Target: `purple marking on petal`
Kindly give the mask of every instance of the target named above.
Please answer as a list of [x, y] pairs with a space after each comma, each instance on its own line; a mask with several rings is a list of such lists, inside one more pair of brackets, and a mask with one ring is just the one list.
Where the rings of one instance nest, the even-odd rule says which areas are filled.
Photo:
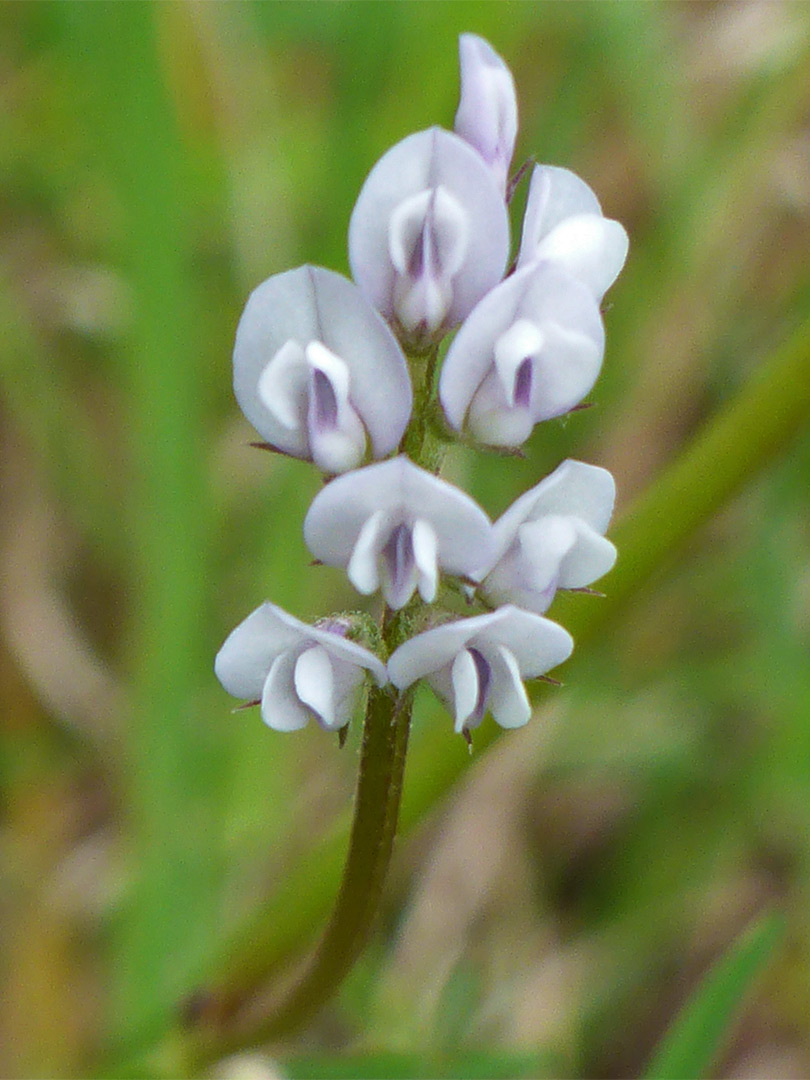
[[531, 403], [531, 399], [533, 375], [533, 357], [526, 357], [520, 364], [516, 373], [514, 395], [514, 405], [521, 407], [528, 408]]
[[491, 667], [489, 663], [479, 650], [473, 647], [469, 647], [469, 651], [474, 663], [478, 680], [478, 692], [475, 706], [471, 718], [473, 726], [477, 726], [482, 721], [487, 708], [492, 676]]
[[316, 367], [313, 372], [312, 404], [314, 415], [314, 426], [321, 430], [336, 428], [338, 411], [336, 395], [331, 382], [326, 374]]
[[414, 555], [410, 527], [401, 522], [392, 532], [383, 550], [382, 555], [388, 566], [390, 580], [392, 584], [392, 593], [396, 595], [401, 591], [412, 571], [414, 564]]

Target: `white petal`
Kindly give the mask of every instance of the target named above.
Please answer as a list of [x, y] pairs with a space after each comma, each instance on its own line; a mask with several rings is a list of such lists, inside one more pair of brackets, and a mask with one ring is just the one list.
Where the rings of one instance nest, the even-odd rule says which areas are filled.
[[436, 534], [430, 523], [422, 519], [416, 519], [412, 531], [412, 539], [414, 559], [418, 575], [418, 586], [421, 597], [427, 603], [432, 603], [436, 595], [438, 580], [438, 565], [437, 561], [438, 545]]
[[530, 407], [511, 404], [506, 395], [500, 374], [492, 369], [471, 401], [467, 425], [472, 436], [485, 445], [493, 446], [514, 447], [522, 445], [531, 435], [535, 421]]
[[470, 568], [489, 558], [491, 541], [489, 520], [477, 504], [457, 488], [421, 469], [403, 456], [368, 467], [337, 477], [317, 494], [304, 521], [304, 538], [312, 554], [328, 565], [348, 566], [362, 530], [369, 518], [377, 512], [384, 513], [388, 527], [385, 534], [385, 540], [398, 523], [411, 526], [418, 518], [428, 522], [436, 534], [438, 563], [441, 568], [454, 574], [466, 575]]
[[369, 670], [380, 686], [387, 681], [386, 667], [367, 649], [335, 632], [306, 624], [274, 605], [265, 603], [252, 613], [229, 635], [218, 654], [215, 663], [215, 671], [224, 688], [234, 696], [249, 700], [260, 699], [268, 672], [278, 657], [291, 651], [297, 653], [310, 642], [321, 645], [335, 658], [342, 663]]
[[262, 403], [279, 423], [291, 433], [301, 427], [306, 410], [308, 371], [304, 358], [304, 353], [298, 341], [288, 340], [278, 351], [263, 371], [257, 385], [257, 392]]
[[559, 585], [564, 559], [571, 553], [577, 542], [578, 533], [575, 519], [550, 515], [536, 522], [526, 523], [520, 526], [513, 544], [482, 583], [481, 590], [487, 599], [496, 603], [512, 603], [531, 611], [542, 614], [549, 606]]
[[484, 39], [472, 34], [461, 34], [459, 41], [459, 53], [461, 73], [461, 96], [454, 124], [455, 132], [475, 147], [492, 169], [502, 191], [504, 191], [517, 133], [517, 103], [514, 82], [510, 71], [502, 59]]
[[295, 664], [294, 675], [295, 690], [300, 701], [315, 713], [320, 724], [327, 729], [335, 727], [335, 691], [332, 664], [328, 653], [322, 646], [314, 645], [302, 651]]
[[454, 275], [452, 297], [444, 322], [447, 328], [461, 321], [477, 302], [502, 276], [508, 255], [509, 233], [506, 208], [493, 176], [477, 152], [459, 137], [437, 127], [410, 136], [394, 146], [378, 161], [365, 181], [353, 211], [349, 229], [349, 253], [353, 276], [375, 306], [389, 319], [395, 316], [395, 285], [398, 274], [389, 245], [392, 217], [405, 201], [428, 190], [442, 187], [461, 209], [467, 222], [468, 237], [463, 262]]
[[460, 732], [474, 711], [479, 697], [479, 680], [478, 671], [473, 656], [467, 649], [463, 649], [456, 656], [452, 664], [451, 673], [453, 696], [452, 702], [455, 720], [455, 732]]
[[382, 510], [373, 513], [363, 524], [356, 539], [347, 568], [348, 577], [356, 589], [364, 595], [372, 595], [379, 587], [379, 557], [388, 535], [386, 516]]
[[513, 654], [506, 648], [500, 646], [486, 655], [491, 665], [492, 679], [489, 695], [489, 707], [493, 717], [502, 728], [511, 729], [523, 726], [527, 723], [531, 715], [531, 706], [522, 681], [517, 661]]
[[568, 458], [552, 473], [514, 502], [493, 527], [495, 539], [493, 561], [490, 566], [482, 565], [474, 575], [478, 581], [503, 555], [512, 543], [521, 525], [528, 521], [538, 521], [544, 516], [554, 514], [579, 518], [598, 533], [604, 533], [612, 515], [615, 498], [615, 483], [611, 474], [602, 468]]
[[546, 340], [540, 355], [535, 359], [532, 370], [531, 399], [532, 418], [537, 422], [563, 415], [579, 404], [593, 387], [600, 372], [603, 352], [602, 345], [588, 335], [548, 321], [544, 326]]
[[276, 730], [286, 732], [298, 730], [306, 726], [309, 718], [306, 708], [302, 704], [294, 688], [294, 671], [296, 664], [296, 653], [290, 650], [277, 657], [271, 666], [264, 685], [261, 697], [261, 714], [264, 721], [268, 726]]
[[601, 216], [602, 210], [596, 195], [584, 181], [571, 171], [562, 167], [536, 165], [532, 172], [524, 217], [518, 263], [521, 267], [535, 260], [538, 244], [561, 222], [576, 215], [587, 214]]
[[626, 261], [629, 243], [626, 231], [618, 222], [598, 216], [585, 214], [571, 217], [557, 225], [538, 245], [535, 252], [535, 259], [551, 261], [588, 286], [599, 301], [615, 280]]
[[296, 646], [302, 640], [302, 631], [307, 631], [309, 627], [266, 602], [253, 612], [231, 632], [219, 651], [215, 661], [215, 673], [226, 691], [234, 696], [248, 700], [259, 700], [267, 674], [275, 658], [287, 650]]
[[570, 551], [561, 561], [558, 586], [562, 588], [579, 588], [587, 586], [598, 580], [612, 568], [617, 558], [617, 552], [614, 545], [582, 521], [576, 520], [576, 542]]
[[[270, 362], [291, 339], [302, 344], [319, 343], [347, 365], [351, 405], [370, 436], [374, 456], [384, 457], [398, 445], [408, 421], [413, 401], [407, 363], [394, 335], [353, 282], [340, 275], [318, 267], [306, 266], [267, 279], [252, 292], [238, 326], [234, 351], [234, 391], [244, 414], [264, 438], [284, 451], [302, 458], [311, 457], [303, 407], [294, 431], [281, 422], [258, 393], [259, 380]], [[289, 409], [284, 419], [292, 419]]]

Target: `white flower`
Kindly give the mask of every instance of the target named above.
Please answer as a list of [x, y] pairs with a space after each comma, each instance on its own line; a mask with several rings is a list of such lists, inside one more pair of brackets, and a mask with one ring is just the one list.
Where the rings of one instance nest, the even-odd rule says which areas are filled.
[[368, 596], [381, 588], [388, 605], [395, 610], [404, 606], [417, 588], [425, 603], [435, 600], [440, 567], [450, 573], [465, 576], [491, 556], [491, 521], [469, 496], [402, 457], [369, 466], [333, 480], [316, 496], [304, 521], [304, 538], [313, 555], [327, 565], [346, 567], [349, 578], [358, 591]]
[[438, 338], [462, 320], [484, 294], [502, 278], [508, 256], [509, 228], [505, 204], [490, 170], [477, 152], [460, 137], [436, 127], [410, 136], [394, 146], [377, 162], [363, 185], [352, 214], [349, 229], [349, 258], [355, 280], [382, 314], [399, 325], [410, 342], [420, 346]]
[[459, 39], [459, 53], [461, 76], [460, 100], [454, 123], [454, 131], [476, 149], [492, 170], [501, 192], [505, 191], [518, 128], [517, 102], [514, 81], [507, 65], [484, 39], [474, 34], [462, 34]]
[[383, 457], [397, 447], [410, 417], [412, 398], [407, 362], [392, 332], [354, 284], [341, 275], [318, 267], [306, 266], [268, 278], [252, 292], [237, 329], [233, 360], [235, 395], [245, 415], [268, 442], [289, 455], [312, 460], [328, 473], [342, 472], [357, 466], [365, 455], [368, 435], [372, 456]]
[[614, 220], [605, 218], [595, 194], [585, 182], [565, 168], [536, 165], [533, 171], [526, 205], [520, 249], [517, 262], [518, 268], [543, 260], [552, 262], [585, 284], [599, 302], [621, 271], [628, 253], [628, 236], [622, 225]]
[[424, 676], [454, 716], [456, 732], [468, 731], [478, 726], [488, 709], [501, 727], [514, 728], [524, 725], [531, 715], [531, 707], [522, 680], [543, 675], [569, 657], [573, 648], [573, 639], [561, 626], [541, 616], [507, 605], [492, 613], [442, 625], [418, 635], [401, 645], [389, 659], [388, 670], [391, 681], [401, 691]]
[[381, 687], [387, 682], [385, 667], [369, 650], [342, 636], [336, 623], [327, 624], [328, 628], [307, 625], [270, 603], [264, 603], [243, 621], [227, 638], [216, 657], [215, 672], [225, 690], [237, 697], [261, 703], [261, 714], [266, 724], [280, 732], [302, 729], [313, 716], [325, 730], [338, 730], [348, 723], [367, 669]]
[[589, 585], [611, 569], [616, 559], [616, 548], [603, 535], [611, 518], [615, 497], [615, 482], [606, 469], [569, 459], [564, 462], [550, 475], [516, 501], [493, 526], [495, 545], [492, 559], [471, 576], [482, 583], [479, 589], [485, 598], [495, 604], [510, 602], [538, 613], [546, 612], [558, 588], [581, 588]]
[[597, 378], [604, 353], [604, 328], [598, 306], [590, 290], [562, 270], [546, 262], [527, 266], [494, 288], [474, 309], [453, 340], [445, 358], [439, 382], [439, 396], [449, 423], [459, 431], [465, 424], [473, 436], [487, 445], [517, 446], [526, 440], [537, 422], [567, 413], [585, 397]]

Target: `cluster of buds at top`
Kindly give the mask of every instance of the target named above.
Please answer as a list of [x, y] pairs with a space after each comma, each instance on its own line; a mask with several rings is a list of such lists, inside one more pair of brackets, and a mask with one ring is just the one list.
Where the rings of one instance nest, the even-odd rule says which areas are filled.
[[[438, 477], [436, 445], [458, 438], [500, 448], [519, 448], [539, 421], [561, 416], [580, 405], [598, 377], [605, 348], [601, 298], [623, 267], [628, 239], [622, 225], [605, 218], [592, 189], [566, 168], [533, 166], [518, 254], [508, 275], [510, 168], [518, 126], [514, 79], [501, 58], [477, 35], [460, 38], [461, 96], [453, 133], [437, 127], [406, 137], [379, 159], [362, 187], [349, 224], [349, 256], [354, 282], [324, 268], [306, 266], [271, 277], [253, 291], [238, 327], [233, 359], [235, 393], [242, 410], [271, 449], [314, 462], [328, 477], [303, 522], [305, 542], [318, 562], [344, 568], [352, 585], [364, 596], [381, 592], [389, 612], [415, 613], [402, 640], [385, 640], [363, 616], [331, 616], [311, 627], [266, 602], [233, 631], [218, 654], [215, 671], [227, 691], [261, 705], [263, 720], [278, 731], [301, 728], [311, 716], [329, 731], [345, 728], [368, 677], [402, 691], [424, 677], [453, 713], [456, 730], [468, 735], [488, 711], [503, 728], [523, 725], [531, 713], [523, 680], [542, 676], [567, 658], [574, 644], [566, 630], [543, 616], [558, 589], [584, 589], [612, 567], [617, 552], [604, 535], [614, 506], [614, 483], [608, 471], [570, 459], [515, 502], [495, 524], [468, 495]], [[439, 606], [441, 575], [457, 579], [469, 603], [479, 603], [482, 614], [453, 618]], [[455, 329], [437, 381], [438, 408], [433, 395], [439, 344]]]

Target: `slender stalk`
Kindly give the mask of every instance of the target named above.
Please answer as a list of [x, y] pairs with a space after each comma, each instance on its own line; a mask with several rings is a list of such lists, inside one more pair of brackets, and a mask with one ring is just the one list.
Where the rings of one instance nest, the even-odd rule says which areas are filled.
[[210, 1061], [236, 1049], [282, 1035], [302, 1025], [330, 999], [356, 961], [373, 926], [390, 861], [398, 818], [413, 699], [411, 691], [398, 696], [376, 687], [370, 692], [366, 715], [353, 823], [343, 878], [332, 916], [308, 971], [280, 1007], [263, 1019], [250, 1018], [245, 1024], [233, 1023], [224, 1034], [216, 1031], [211, 1038], [204, 1031], [195, 1045], [187, 1050], [187, 1064], [195, 1072]]

